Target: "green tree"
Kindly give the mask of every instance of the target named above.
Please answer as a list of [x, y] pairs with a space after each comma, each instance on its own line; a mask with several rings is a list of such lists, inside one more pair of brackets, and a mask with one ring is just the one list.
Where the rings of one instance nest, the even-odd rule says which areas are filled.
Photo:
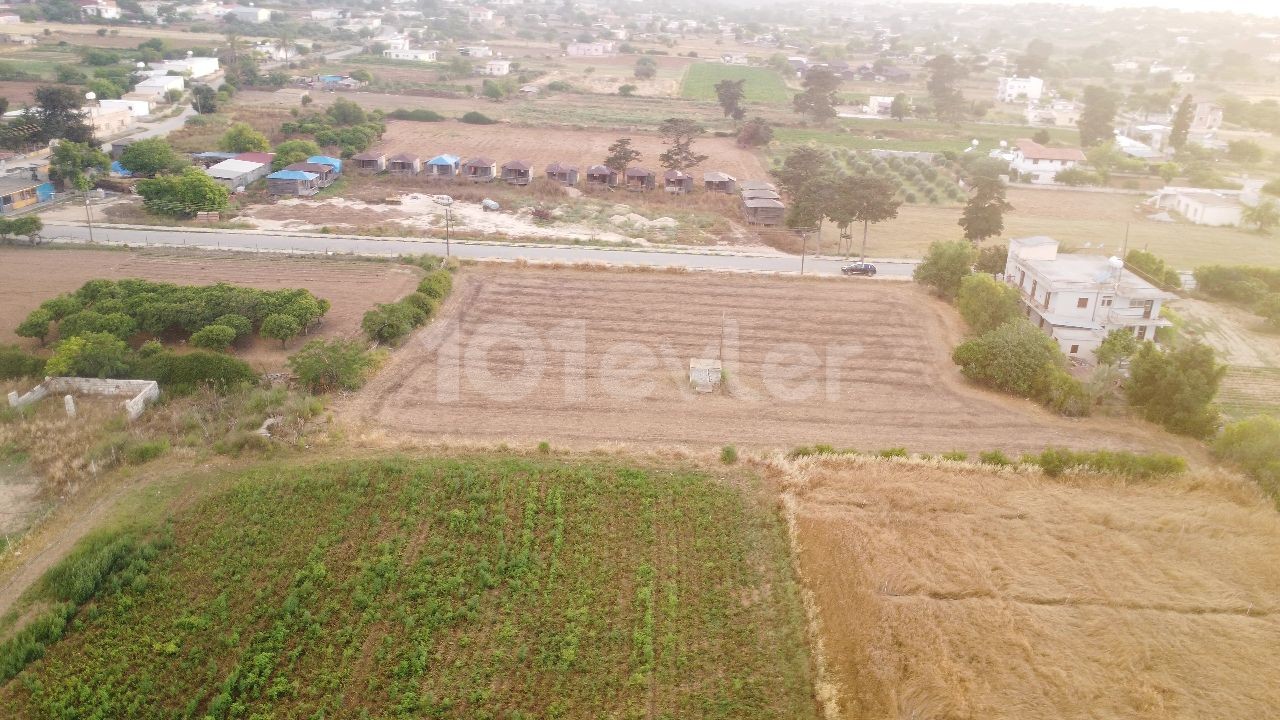
[[108, 155], [88, 144], [68, 141], [64, 141], [57, 144], [52, 151], [49, 171], [50, 179], [64, 184], [69, 187], [75, 187], [86, 174], [95, 171], [105, 172], [109, 168], [111, 160]]
[[83, 99], [82, 91], [76, 88], [56, 86], [36, 88], [33, 106], [23, 117], [32, 120], [30, 133], [26, 138], [33, 144], [46, 145], [52, 140], [57, 140], [94, 145], [92, 129], [82, 111]]
[[157, 137], [137, 141], [127, 147], [121, 154], [119, 161], [122, 166], [136, 175], [151, 177], [159, 173], [176, 173], [189, 164], [185, 158], [177, 154], [164, 138]]
[[981, 248], [974, 269], [978, 272], [994, 275], [1004, 273], [1007, 267], [1008, 251], [1008, 245], [989, 245]]
[[631, 97], [638, 88], [634, 85], [630, 84], [625, 84], [618, 87], [618, 95], [625, 97]]
[[373, 81], [373, 75], [366, 69], [362, 68], [358, 68], [350, 72], [351, 78], [360, 82], [369, 83]]
[[321, 148], [314, 142], [310, 140], [295, 139], [282, 142], [276, 147], [273, 162], [273, 170], [279, 170], [291, 164], [305, 161], [310, 157], [321, 155]]
[[1280, 505], [1280, 418], [1258, 415], [1227, 425], [1212, 446], [1213, 456], [1237, 466], [1260, 484], [1263, 489], [1276, 503]]
[[227, 207], [229, 199], [229, 190], [201, 171], [192, 167], [187, 167], [178, 175], [166, 175], [140, 181], [135, 188], [144, 199], [144, 204], [148, 211], [158, 214], [179, 217], [190, 217], [199, 212], [221, 211]]
[[836, 98], [835, 94], [840, 84], [840, 78], [830, 70], [824, 67], [816, 67], [809, 70], [805, 75], [802, 83], [804, 90], [793, 97], [793, 108], [796, 113], [806, 115], [816, 122], [824, 122], [837, 116], [835, 106]]
[[817, 227], [826, 214], [832, 185], [836, 182], [837, 175], [829, 153], [816, 147], [802, 146], [791, 150], [778, 170], [774, 174], [782, 188], [789, 194], [790, 200], [785, 221], [789, 228], [805, 229]]
[[1174, 116], [1169, 141], [1170, 145], [1177, 150], [1183, 149], [1187, 142], [1190, 128], [1193, 118], [1193, 97], [1189, 94], [1183, 97]]
[[975, 334], [981, 334], [992, 330], [1021, 315], [1019, 292], [1015, 288], [995, 280], [990, 274], [972, 274], [962, 278], [957, 295], [957, 307], [961, 315]]
[[1133, 333], [1126, 329], [1117, 329], [1109, 332], [1100, 345], [1095, 354], [1098, 363], [1104, 365], [1115, 365], [1132, 357], [1139, 349], [1141, 344]]
[[1103, 183], [1109, 181], [1112, 170], [1120, 163], [1124, 156], [1117, 148], [1114, 142], [1108, 141], [1093, 146], [1086, 151], [1086, 157], [1090, 165]]
[[192, 345], [199, 348], [217, 351], [225, 350], [236, 338], [236, 330], [228, 326], [213, 324], [205, 327], [191, 335], [190, 340]]
[[965, 69], [951, 54], [939, 54], [927, 63], [930, 73], [927, 88], [937, 118], [942, 121], [956, 123], [963, 117], [966, 105], [963, 95], [957, 86], [959, 81], [968, 73]]
[[667, 148], [659, 157], [659, 163], [668, 170], [687, 171], [704, 162], [709, 156], [693, 152], [692, 146], [695, 139], [705, 133], [705, 129], [695, 121], [682, 118], [668, 118], [659, 127], [659, 134]]
[[715, 84], [714, 88], [720, 105], [725, 117], [729, 117], [735, 120], [741, 120], [745, 115], [745, 110], [740, 106], [746, 94], [744, 88], [746, 80], [742, 79], [737, 80], [725, 79]]
[[1280, 208], [1274, 200], [1265, 199], [1252, 206], [1245, 209], [1243, 216], [1245, 222], [1256, 227], [1259, 233], [1268, 233], [1271, 229], [1280, 224]]
[[260, 333], [263, 337], [280, 340], [282, 344], [282, 348], [286, 346], [287, 341], [298, 335], [302, 331], [302, 326], [296, 318], [291, 315], [276, 313], [267, 316], [262, 322], [260, 329]]
[[1178, 175], [1182, 169], [1175, 163], [1171, 162], [1161, 163], [1158, 169], [1158, 174], [1166, 184], [1171, 183]]
[[408, 336], [414, 326], [413, 318], [408, 309], [398, 303], [378, 304], [374, 309], [367, 311], [362, 320], [362, 329], [369, 338], [376, 341], [389, 344], [396, 344]]
[[1118, 98], [1115, 93], [1103, 87], [1091, 85], [1085, 88], [1082, 99], [1084, 105], [1077, 124], [1080, 133], [1081, 145], [1085, 147], [1092, 147], [1099, 144], [1113, 141], [1115, 136], [1114, 119], [1118, 109]]
[[602, 164], [620, 174], [625, 172], [630, 165], [641, 157], [641, 153], [633, 148], [631, 138], [624, 137], [616, 140], [608, 147], [608, 155]]
[[930, 246], [925, 258], [913, 273], [914, 280], [931, 288], [935, 294], [949, 301], [955, 298], [963, 278], [972, 273], [972, 266], [977, 256], [977, 252], [971, 243], [963, 241], [934, 241]]
[[[192, 87], [192, 106], [198, 114], [212, 114], [217, 112], [218, 108], [218, 94], [214, 89], [206, 85], [199, 84]], [[306, 95], [303, 100], [307, 99]]]
[[1147, 419], [1161, 425], [1172, 432], [1202, 438], [1212, 434], [1220, 416], [1211, 404], [1227, 368], [1217, 363], [1212, 349], [1198, 341], [1169, 351], [1147, 341], [1131, 360], [1129, 381], [1125, 384], [1125, 393], [1130, 403]]
[[987, 238], [1003, 233], [1003, 214], [1014, 209], [1006, 198], [1006, 188], [1003, 182], [998, 179], [980, 177], [973, 179], [971, 195], [958, 222], [964, 230], [964, 237], [974, 243], [978, 243]]
[[1033, 133], [1032, 140], [1038, 144], [1043, 145], [1047, 145], [1051, 143], [1052, 139], [1050, 134], [1047, 129], [1042, 128]]
[[322, 393], [337, 390], [357, 390], [364, 384], [367, 374], [374, 364], [373, 357], [359, 343], [348, 340], [336, 340], [332, 341], [312, 340], [288, 358], [288, 365], [300, 383], [311, 393]]
[[43, 346], [50, 331], [53, 317], [50, 312], [41, 307], [29, 313], [16, 329], [16, 334], [21, 337], [34, 338]]
[[232, 328], [235, 333], [233, 340], [240, 340], [250, 335], [252, 331], [252, 322], [245, 316], [238, 314], [225, 314], [215, 319], [212, 324], [228, 327]]
[[773, 129], [764, 118], [756, 117], [744, 123], [737, 137], [737, 144], [741, 147], [754, 147], [766, 145], [773, 140]]
[[117, 99], [121, 97], [124, 91], [119, 85], [109, 79], [103, 78], [96, 78], [88, 81], [86, 88], [88, 91], [93, 92], [98, 100], [107, 99]]
[[1017, 76], [1043, 76], [1048, 69], [1049, 60], [1054, 48], [1053, 44], [1035, 37], [1029, 42], [1025, 53], [1017, 57]]
[[1124, 259], [1127, 268], [1143, 277], [1143, 278], [1165, 290], [1176, 290], [1182, 287], [1181, 277], [1178, 272], [1155, 254], [1142, 250], [1131, 250]]
[[79, 376], [105, 378], [122, 376], [128, 369], [128, 346], [124, 341], [108, 333], [88, 333], [69, 338], [60, 342], [47, 362], [45, 372], [52, 376]]
[[953, 352], [953, 359], [966, 377], [980, 384], [1024, 397], [1038, 399], [1043, 398], [1054, 372], [1065, 367], [1066, 359], [1055, 341], [1024, 318], [1018, 318], [957, 346]]
[[223, 134], [219, 142], [220, 149], [227, 152], [243, 153], [248, 152], [266, 152], [270, 150], [270, 145], [265, 135], [255, 130], [249, 125], [245, 123], [235, 123]]
[[911, 108], [910, 103], [905, 93], [898, 93], [894, 97], [890, 107], [890, 115], [894, 120], [902, 121], [909, 116]]
[[641, 79], [651, 79], [655, 77], [657, 69], [656, 61], [650, 57], [640, 57], [636, 63], [634, 71], [634, 77]]
[[896, 198], [897, 185], [886, 178], [872, 175], [856, 174], [851, 176], [845, 176], [829, 186], [830, 198], [824, 202], [825, 213], [840, 229], [842, 237], [848, 237], [847, 228], [854, 222], [862, 222], [864, 227], [860, 256], [861, 260], [865, 260], [870, 225], [896, 218], [901, 204]]
[[1255, 164], [1261, 161], [1264, 156], [1264, 150], [1257, 142], [1245, 139], [1229, 141], [1228, 145], [1227, 154], [1228, 158], [1233, 161], [1246, 164]]

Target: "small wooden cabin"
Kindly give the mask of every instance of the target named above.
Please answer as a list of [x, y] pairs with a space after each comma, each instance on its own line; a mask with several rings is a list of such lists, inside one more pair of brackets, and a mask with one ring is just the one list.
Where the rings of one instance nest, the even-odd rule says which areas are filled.
[[773, 185], [765, 181], [753, 180], [745, 180], [738, 183], [739, 190], [768, 190], [776, 192], [777, 188]]
[[376, 173], [386, 170], [386, 158], [385, 154], [378, 152], [367, 152], [354, 155], [351, 159], [352, 163], [357, 172], [362, 173]]
[[546, 177], [550, 180], [554, 181], [566, 186], [573, 186], [577, 185], [579, 177], [579, 171], [577, 166], [559, 162], [555, 162], [547, 167], [545, 171]]
[[498, 174], [498, 169], [497, 164], [494, 160], [485, 157], [471, 158], [461, 166], [461, 172], [462, 176], [474, 182], [491, 182], [497, 178]]
[[297, 170], [290, 170], [286, 169], [272, 173], [266, 176], [268, 192], [273, 195], [309, 196], [317, 194], [318, 190], [316, 182], [319, 176], [315, 173]]
[[528, 184], [531, 180], [531, 164], [522, 160], [512, 160], [502, 165], [501, 170], [501, 176], [502, 180], [509, 184], [522, 186]]
[[757, 198], [755, 199], [744, 199], [743, 204], [743, 213], [748, 224], [771, 226], [782, 225], [785, 217], [785, 206], [779, 200], [766, 198]]
[[426, 163], [423, 172], [428, 175], [434, 178], [451, 178], [459, 175], [459, 165], [460, 159], [456, 156], [446, 154], [442, 154], [433, 158]]
[[327, 164], [308, 162], [301, 162], [288, 165], [283, 170], [304, 172], [316, 174], [317, 177], [315, 183], [317, 188], [323, 188], [332, 184], [337, 177], [337, 173], [333, 166]]
[[656, 186], [656, 174], [652, 171], [646, 168], [640, 167], [628, 168], [625, 174], [625, 185], [628, 190], [639, 191], [653, 190]]
[[617, 184], [618, 173], [604, 165], [593, 165], [587, 169], [586, 176], [586, 182], [588, 186], [606, 187], [610, 187]]
[[723, 172], [713, 171], [704, 174], [704, 186], [707, 191], [730, 194], [736, 191], [736, 179], [733, 177]]
[[416, 155], [408, 153], [402, 153], [389, 157], [387, 163], [387, 169], [391, 174], [402, 175], [416, 175], [421, 172], [422, 166], [420, 157]]
[[747, 189], [742, 191], [742, 197], [744, 200], [755, 199], [766, 199], [781, 200], [780, 196], [775, 190], [761, 189]]
[[686, 194], [692, 192], [694, 188], [694, 180], [693, 176], [678, 170], [673, 169], [665, 172], [663, 177], [664, 181], [664, 190], [669, 193], [678, 194]]

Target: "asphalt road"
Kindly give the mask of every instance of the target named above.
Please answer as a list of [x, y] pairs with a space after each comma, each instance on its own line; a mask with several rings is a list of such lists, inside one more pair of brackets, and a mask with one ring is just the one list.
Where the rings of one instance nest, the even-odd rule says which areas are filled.
[[[426, 253], [446, 255], [446, 243], [441, 239], [421, 239], [332, 236], [244, 231], [197, 231], [162, 229], [132, 229], [94, 226], [93, 241], [100, 244], [244, 250], [252, 251], [382, 255]], [[719, 251], [683, 251], [636, 249], [617, 249], [589, 246], [523, 244], [491, 242], [456, 241], [449, 244], [449, 253], [460, 258], [540, 261], [573, 263], [584, 262], [713, 270], [800, 273], [802, 260], [796, 256], [742, 254]], [[46, 240], [83, 243], [89, 242], [90, 231], [84, 225], [47, 223], [42, 235]], [[837, 275], [844, 259], [808, 257], [804, 263], [804, 274]], [[909, 278], [916, 262], [876, 262], [878, 274], [885, 277]]]

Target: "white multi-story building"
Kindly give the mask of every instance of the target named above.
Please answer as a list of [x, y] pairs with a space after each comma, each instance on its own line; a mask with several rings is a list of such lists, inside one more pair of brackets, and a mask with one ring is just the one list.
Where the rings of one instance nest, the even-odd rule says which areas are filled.
[[1043, 80], [1036, 77], [1011, 77], [999, 77], [995, 97], [997, 101], [1008, 103], [1025, 101], [1038, 102], [1043, 94]]
[[250, 6], [238, 6], [228, 9], [227, 14], [233, 16], [235, 20], [246, 23], [261, 23], [269, 21], [271, 17], [271, 12], [269, 9]]
[[470, 57], [491, 57], [493, 53], [492, 49], [486, 46], [464, 46], [458, 48], [458, 53], [463, 56]]
[[438, 58], [438, 51], [433, 49], [388, 49], [383, 52], [384, 57], [401, 60], [407, 60], [423, 62], [436, 62]]
[[511, 68], [511, 61], [505, 60], [491, 60], [480, 68], [480, 74], [490, 76], [504, 76], [510, 74]]
[[1156, 328], [1169, 326], [1171, 322], [1160, 317], [1161, 303], [1175, 297], [1125, 268], [1119, 258], [1098, 255], [1060, 254], [1058, 241], [1042, 236], [1011, 240], [1004, 280], [1019, 291], [1023, 309], [1028, 319], [1050, 335], [1068, 356], [1088, 360], [1108, 334], [1115, 329], [1130, 332], [1139, 340], [1154, 339]]
[[81, 0], [80, 5], [80, 10], [84, 15], [104, 19], [119, 19], [121, 16], [121, 11], [115, 0]]

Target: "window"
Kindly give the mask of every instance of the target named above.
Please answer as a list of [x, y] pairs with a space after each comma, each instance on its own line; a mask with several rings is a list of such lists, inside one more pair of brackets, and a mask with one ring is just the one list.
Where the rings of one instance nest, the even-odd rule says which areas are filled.
[[1147, 332], [1147, 326], [1139, 326], [1137, 330], [1137, 340], [1144, 340], [1146, 336]]
[[1077, 308], [1083, 309], [1088, 307], [1088, 302], [1089, 302], [1087, 297], [1083, 297], [1078, 299], [1077, 304]]
[[1113, 296], [1105, 296], [1101, 298], [1100, 305], [1103, 307], [1108, 307], [1112, 306], [1113, 300]]
[[1074, 344], [1070, 346], [1069, 354], [1078, 354], [1079, 350], [1079, 344]]

